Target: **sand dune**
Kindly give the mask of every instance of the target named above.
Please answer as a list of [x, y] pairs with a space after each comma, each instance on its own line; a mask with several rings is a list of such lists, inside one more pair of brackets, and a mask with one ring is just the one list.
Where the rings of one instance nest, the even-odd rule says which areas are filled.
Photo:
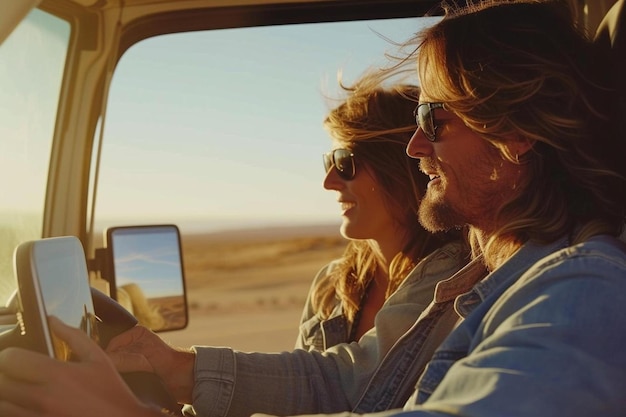
[[200, 344], [227, 346], [246, 351], [274, 351], [291, 350], [295, 341], [300, 314], [312, 279], [321, 267], [342, 253], [346, 242], [339, 234], [336, 226], [255, 229], [207, 234], [184, 234], [182, 238], [187, 294], [190, 318], [188, 327], [184, 330], [160, 333], [162, 337], [174, 345], [181, 346]]

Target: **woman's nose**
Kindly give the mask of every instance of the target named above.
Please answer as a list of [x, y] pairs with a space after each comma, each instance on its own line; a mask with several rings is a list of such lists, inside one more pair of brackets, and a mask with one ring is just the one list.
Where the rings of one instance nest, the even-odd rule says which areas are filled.
[[420, 128], [418, 127], [411, 138], [407, 145], [406, 149], [406, 153], [409, 157], [414, 158], [418, 158], [431, 155], [433, 149], [432, 144], [425, 136]]
[[328, 190], [339, 190], [343, 185], [343, 180], [340, 178], [334, 165], [328, 170], [325, 176], [323, 183], [323, 187]]

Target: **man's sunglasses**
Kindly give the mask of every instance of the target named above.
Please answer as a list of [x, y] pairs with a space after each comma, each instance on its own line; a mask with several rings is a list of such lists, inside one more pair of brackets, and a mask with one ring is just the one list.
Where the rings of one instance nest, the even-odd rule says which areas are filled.
[[437, 126], [435, 122], [433, 110], [435, 109], [444, 108], [444, 103], [437, 102], [435, 103], [422, 103], [417, 106], [414, 111], [414, 115], [418, 126], [422, 131], [425, 136], [430, 142], [434, 142], [436, 139]]
[[347, 181], [352, 180], [356, 173], [355, 167], [354, 154], [349, 149], [336, 149], [323, 155], [323, 161], [326, 174], [334, 166], [340, 178]]

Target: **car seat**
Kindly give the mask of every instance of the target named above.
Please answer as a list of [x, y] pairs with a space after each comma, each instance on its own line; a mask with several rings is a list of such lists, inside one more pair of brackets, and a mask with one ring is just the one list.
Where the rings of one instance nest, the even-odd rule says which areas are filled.
[[[626, 8], [624, 0], [617, 0], [609, 10], [599, 25], [595, 37], [595, 43], [600, 47], [606, 49], [610, 56], [613, 66], [611, 76], [613, 76], [619, 96], [620, 114], [626, 116], [626, 27]], [[626, 140], [623, 135], [625, 131], [622, 129], [620, 132], [621, 136], [620, 140], [623, 144]], [[621, 127], [624, 127], [625, 123], [621, 123]], [[625, 121], [622, 116], [620, 121]]]
[[[626, 38], [626, 9], [625, 0], [617, 0], [609, 10], [598, 26], [595, 36], [595, 42], [599, 47], [607, 50], [611, 62], [610, 75], [613, 79], [618, 95], [616, 104], [618, 108], [615, 114], [616, 119], [616, 138], [619, 142], [619, 147], [622, 161], [623, 161], [622, 167], [626, 166]], [[621, 239], [626, 241], [626, 226], [621, 235]], [[625, 174], [626, 169], [622, 169], [622, 174]]]

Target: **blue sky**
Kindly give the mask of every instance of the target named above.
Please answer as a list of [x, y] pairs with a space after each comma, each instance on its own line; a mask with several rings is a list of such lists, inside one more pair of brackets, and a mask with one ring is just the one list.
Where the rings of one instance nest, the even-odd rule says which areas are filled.
[[117, 287], [132, 283], [138, 284], [144, 292], [147, 297], [154, 297], [178, 295], [183, 295], [180, 256], [178, 252], [179, 244], [177, 236], [172, 229], [164, 229], [148, 234], [143, 234], [118, 232], [113, 239], [115, 244], [109, 244], [113, 249]]
[[398, 42], [404, 41], [418, 31], [425, 19], [403, 19], [399, 20], [233, 29], [161, 36], [143, 41], [129, 49], [121, 59], [113, 79], [104, 134], [104, 142], [96, 218], [141, 219], [145, 222], [175, 222], [204, 221], [231, 224], [274, 222], [283, 223], [307, 223], [340, 221], [335, 194], [322, 188], [323, 172], [320, 154], [330, 148], [330, 140], [321, 123], [333, 103], [323, 97], [337, 97], [337, 71], [342, 70], [346, 81], [353, 80], [368, 67], [385, 64], [384, 53], [396, 48], [376, 33]]

